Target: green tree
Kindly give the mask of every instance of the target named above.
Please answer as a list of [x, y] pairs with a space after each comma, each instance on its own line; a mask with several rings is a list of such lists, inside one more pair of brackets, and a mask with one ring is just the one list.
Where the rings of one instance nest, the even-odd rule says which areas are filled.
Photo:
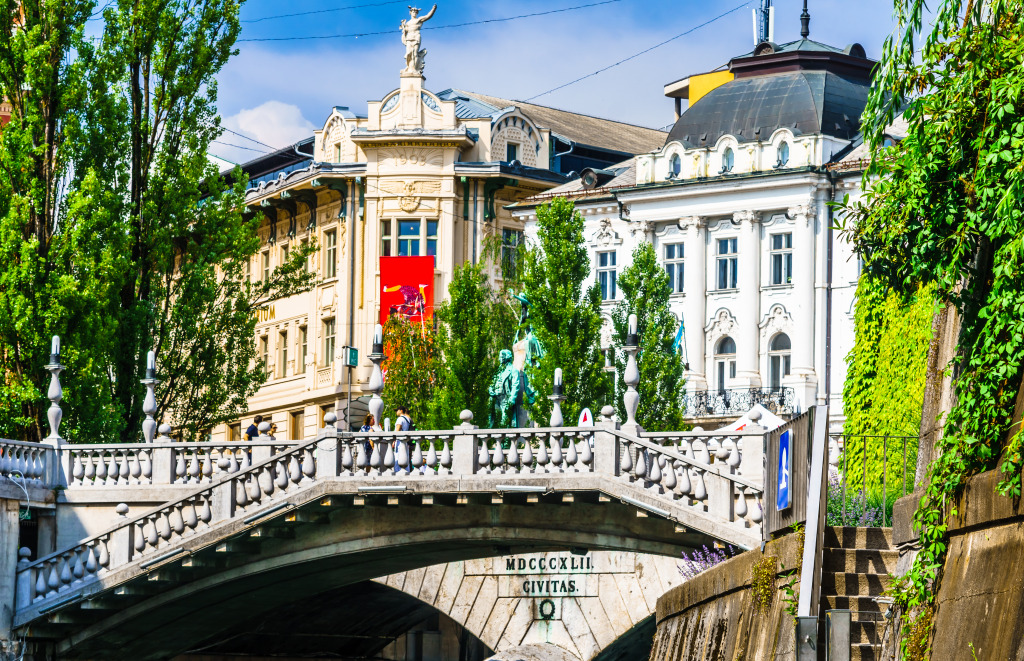
[[[437, 349], [437, 339], [433, 326], [425, 323], [412, 323], [397, 315], [392, 315], [383, 327], [385, 360], [381, 366], [385, 371], [385, 381], [382, 396], [384, 403], [383, 416], [395, 422], [397, 407], [402, 406], [409, 410], [418, 429], [429, 429], [437, 426], [431, 416], [432, 402], [438, 387], [442, 367]], [[448, 427], [458, 424], [449, 422]], [[377, 424], [383, 424], [383, 420], [379, 420]]]
[[600, 292], [596, 284], [584, 285], [591, 275], [591, 261], [583, 238], [584, 221], [571, 202], [560, 197], [536, 209], [538, 244], [530, 247], [524, 259], [523, 285], [530, 304], [530, 322], [546, 353], [538, 366], [527, 370], [531, 385], [539, 393], [530, 410], [534, 420], [546, 425], [550, 415], [551, 403], [545, 395], [551, 392], [554, 370], [562, 368], [566, 400], [562, 408], [566, 420], [573, 425], [584, 406], [596, 410], [609, 403], [612, 393], [611, 380], [603, 368], [604, 362], [600, 347], [600, 334], [602, 325]]
[[437, 429], [458, 424], [460, 412], [465, 409], [472, 410], [475, 424], [483, 426], [487, 424], [489, 405], [488, 388], [498, 369], [498, 356], [501, 348], [511, 348], [511, 334], [503, 333], [505, 325], [502, 321], [511, 316], [508, 305], [491, 285], [482, 265], [467, 263], [456, 268], [448, 290], [448, 300], [437, 310], [438, 328], [437, 342], [443, 363], [438, 376], [438, 387], [430, 406], [430, 421]]
[[[864, 201], [847, 206], [852, 221], [845, 231], [862, 256], [867, 274], [902, 294], [914, 294], [920, 286], [933, 286], [939, 302], [952, 304], [961, 321], [956, 363], [952, 368], [956, 402], [947, 416], [913, 525], [920, 531], [921, 548], [910, 571], [893, 587], [898, 607], [909, 613], [902, 628], [904, 651], [927, 649], [930, 616], [946, 552], [946, 507], [958, 497], [969, 475], [998, 466], [1007, 474], [998, 489], [1007, 495], [1020, 496], [1023, 435], [1009, 427], [1024, 368], [1024, 180], [1024, 75], [1019, 64], [1024, 58], [1024, 9], [1020, 0], [943, 0], [936, 5], [927, 36], [919, 38], [926, 17], [924, 0], [895, 0], [898, 29], [887, 39], [863, 124], [873, 149], [880, 150], [863, 180]], [[885, 129], [900, 113], [907, 122], [907, 138], [883, 150]]]
[[[667, 431], [683, 429], [685, 412], [683, 364], [673, 344], [679, 324], [668, 307], [671, 291], [668, 274], [659, 262], [653, 244], [642, 243], [633, 252], [632, 263], [618, 275], [617, 286], [623, 297], [613, 310], [614, 341], [617, 348], [625, 345], [628, 328], [628, 318], [632, 313], [637, 315], [640, 350], [636, 356], [641, 381], [638, 386], [639, 404], [636, 414], [637, 422], [648, 431]], [[626, 419], [623, 397], [626, 387], [623, 377], [626, 363], [625, 353], [620, 351], [616, 358], [616, 403], [621, 419]]]
[[73, 441], [136, 440], [141, 424], [142, 378], [147, 350], [158, 352], [158, 415], [167, 414], [189, 439], [205, 428], [237, 416], [264, 380], [264, 366], [255, 359], [255, 309], [269, 300], [308, 287], [312, 279], [301, 267], [311, 248], [296, 253], [268, 282], [250, 283], [245, 266], [259, 248], [255, 219], [244, 215], [244, 176], [228, 189], [207, 157], [208, 145], [220, 134], [215, 77], [229, 58], [239, 31], [236, 0], [178, 0], [107, 5], [103, 10], [104, 32], [96, 43], [82, 35], [96, 3], [0, 0], [11, 29], [0, 36], [0, 92], [13, 103], [13, 119], [0, 136], [0, 252], [6, 265], [0, 278], [0, 367], [6, 377], [0, 387], [0, 425], [4, 434], [36, 440], [45, 434], [45, 365], [51, 333], [64, 337], [66, 400], [63, 434]]

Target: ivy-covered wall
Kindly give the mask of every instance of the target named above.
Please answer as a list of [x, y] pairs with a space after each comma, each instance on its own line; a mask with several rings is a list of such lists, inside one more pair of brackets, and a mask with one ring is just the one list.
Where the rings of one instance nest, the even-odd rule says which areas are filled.
[[[855, 345], [847, 357], [848, 369], [844, 390], [845, 432], [848, 441], [840, 468], [846, 466], [847, 486], [860, 489], [865, 477], [864, 455], [867, 450], [867, 479], [869, 492], [881, 491], [884, 458], [888, 496], [898, 495], [903, 485], [905, 465], [908, 490], [912, 490], [917, 451], [916, 438], [919, 432], [929, 346], [936, 303], [932, 289], [922, 289], [909, 299], [893, 293], [877, 282], [863, 278], [859, 284], [855, 312]], [[885, 435], [916, 437], [906, 443], [906, 461], [904, 465], [904, 438], [890, 438], [883, 443]]]

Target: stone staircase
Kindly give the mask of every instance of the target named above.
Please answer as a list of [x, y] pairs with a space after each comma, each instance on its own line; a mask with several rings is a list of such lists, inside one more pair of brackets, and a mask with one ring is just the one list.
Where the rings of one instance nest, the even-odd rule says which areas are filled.
[[[851, 610], [850, 640], [851, 646], [850, 661], [879, 659], [886, 604], [876, 601], [890, 585], [890, 574], [895, 568], [899, 553], [892, 545], [892, 528], [827, 527], [824, 532], [824, 541], [820, 601], [819, 640], [826, 641], [825, 614], [828, 610]], [[823, 659], [826, 645], [822, 645], [820, 654]]]

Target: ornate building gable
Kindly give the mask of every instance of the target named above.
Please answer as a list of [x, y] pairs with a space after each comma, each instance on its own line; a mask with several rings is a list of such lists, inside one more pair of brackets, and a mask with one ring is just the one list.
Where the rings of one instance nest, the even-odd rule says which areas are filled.
[[542, 153], [545, 141], [541, 130], [536, 127], [532, 121], [516, 109], [512, 110], [492, 121], [491, 156], [490, 160], [505, 161], [508, 155], [508, 148], [510, 144], [517, 146], [515, 160], [519, 161], [526, 166], [547, 168], [547, 160]]
[[735, 317], [729, 309], [725, 308], [720, 308], [711, 318], [710, 322], [704, 327], [706, 338], [706, 348], [705, 352], [706, 356], [713, 356], [715, 352], [714, 350], [719, 341], [722, 337], [734, 335], [738, 328], [738, 323]]
[[356, 145], [350, 140], [350, 133], [356, 126], [356, 117], [345, 107], [335, 107], [321, 131], [315, 133], [315, 160], [319, 162], [344, 163], [358, 162]]
[[621, 245], [623, 241], [619, 234], [612, 228], [612, 222], [610, 218], [605, 218], [600, 221], [600, 225], [590, 244], [594, 248], [612, 248]]
[[777, 303], [772, 305], [768, 312], [762, 318], [759, 324], [761, 341], [762, 345], [767, 346], [767, 342], [778, 333], [785, 333], [791, 336], [793, 332], [793, 321], [791, 316], [783, 304]]

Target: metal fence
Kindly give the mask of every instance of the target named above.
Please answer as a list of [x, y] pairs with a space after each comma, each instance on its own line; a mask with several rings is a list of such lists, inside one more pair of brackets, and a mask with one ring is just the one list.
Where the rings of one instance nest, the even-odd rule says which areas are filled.
[[[913, 491], [919, 437], [910, 435], [861, 435], [829, 434], [829, 462], [834, 470], [829, 486], [830, 509], [838, 509], [844, 525], [850, 520], [860, 518], [856, 523], [891, 525], [891, 500], [904, 496]], [[837, 497], [841, 502], [840, 506], [833, 503]]]
[[684, 400], [686, 415], [697, 418], [738, 414], [746, 414], [755, 404], [759, 404], [776, 415], [789, 415], [795, 413], [796, 401], [794, 388], [749, 388], [747, 389], [706, 390], [687, 393]]

